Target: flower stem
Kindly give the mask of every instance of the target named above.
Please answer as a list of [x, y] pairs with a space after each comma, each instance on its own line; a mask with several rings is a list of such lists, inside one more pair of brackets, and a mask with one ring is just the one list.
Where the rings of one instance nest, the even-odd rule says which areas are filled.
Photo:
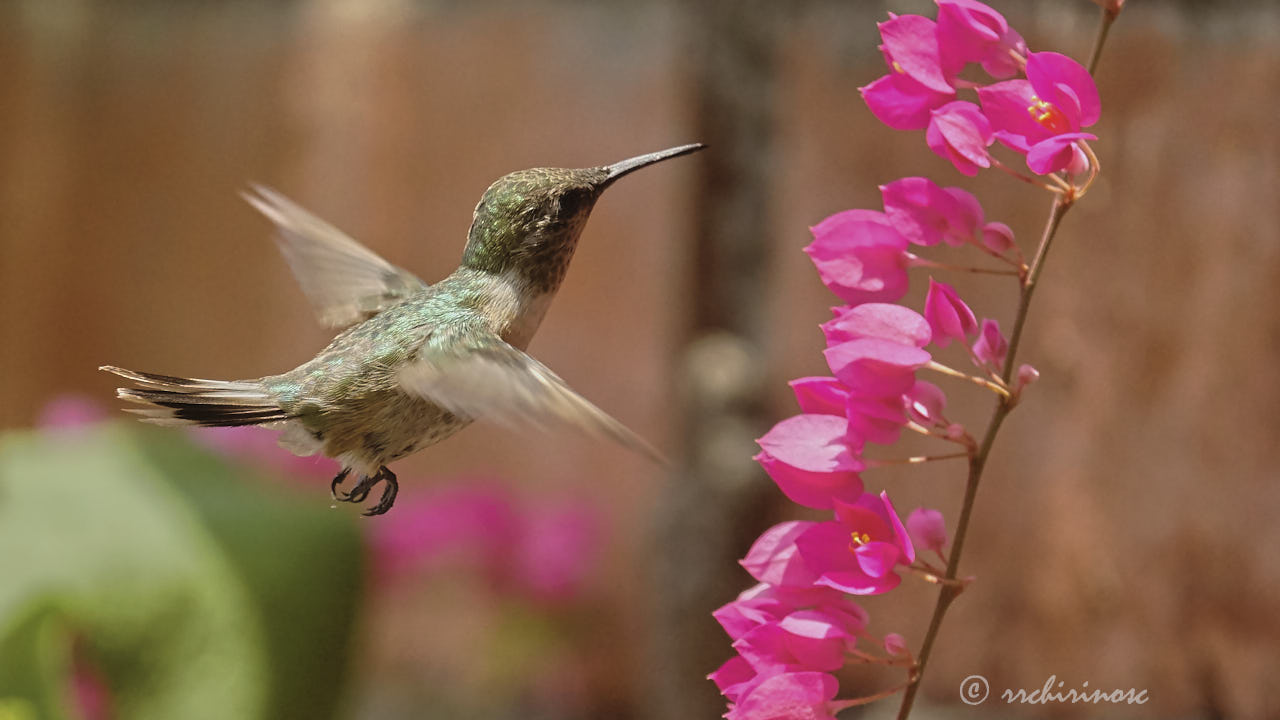
[[[917, 666], [903, 697], [897, 720], [907, 720], [944, 616], [950, 605], [964, 588], [957, 581], [959, 563], [965, 542], [979, 483], [998, 430], [1015, 405], [1007, 395], [1000, 397], [979, 447], [971, 457], [963, 502], [953, 538], [945, 575], [941, 580], [938, 599], [918, 657]], [[1049, 249], [1064, 214], [1070, 208], [1073, 201], [1070, 197], [1056, 195], [1040, 243], [1021, 292], [1014, 328], [1010, 340], [1003, 378], [1008, 384], [1014, 371], [1014, 360], [1020, 344], [1029, 306]]]
[[1119, 15], [1119, 8], [1112, 9], [1103, 5], [1101, 11], [1101, 16], [1099, 25], [1087, 67], [1090, 76], [1094, 74], [1100, 59], [1101, 52], [1111, 26]]

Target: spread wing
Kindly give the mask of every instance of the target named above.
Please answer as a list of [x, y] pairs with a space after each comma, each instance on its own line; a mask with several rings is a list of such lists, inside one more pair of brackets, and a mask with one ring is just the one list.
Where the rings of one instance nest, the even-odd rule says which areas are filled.
[[551, 424], [563, 425], [600, 437], [608, 438], [664, 464], [660, 453], [640, 437], [570, 388], [561, 378], [535, 359], [486, 330], [461, 343], [461, 348], [424, 347], [418, 358], [399, 372], [398, 381], [405, 391], [427, 399], [457, 414], [478, 419], [490, 419], [507, 425], [540, 427]]
[[277, 226], [277, 244], [322, 323], [328, 327], [339, 328], [350, 326], [400, 302], [427, 285], [409, 272], [392, 265], [344, 233], [270, 188], [254, 184], [252, 193], [244, 193], [242, 197]]

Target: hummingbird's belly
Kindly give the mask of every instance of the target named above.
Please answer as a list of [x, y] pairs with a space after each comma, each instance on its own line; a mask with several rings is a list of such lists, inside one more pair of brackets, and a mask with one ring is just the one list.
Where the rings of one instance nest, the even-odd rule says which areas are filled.
[[324, 454], [362, 472], [371, 473], [379, 467], [448, 438], [472, 422], [469, 418], [462, 418], [424, 399], [390, 390], [375, 397], [361, 397], [362, 402], [331, 410], [326, 419], [329, 426], [322, 438]]

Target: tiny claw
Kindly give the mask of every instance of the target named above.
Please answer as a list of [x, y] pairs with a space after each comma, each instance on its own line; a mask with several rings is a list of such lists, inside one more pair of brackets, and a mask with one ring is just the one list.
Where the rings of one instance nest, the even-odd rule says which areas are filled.
[[398, 483], [395, 474], [387, 468], [383, 466], [375, 477], [385, 481], [383, 493], [377, 504], [364, 513], [365, 517], [370, 517], [384, 514], [390, 510], [393, 505], [398, 492]]
[[346, 497], [339, 497], [338, 488], [346, 479], [350, 472], [350, 468], [343, 468], [333, 479], [330, 486], [331, 492], [331, 497], [336, 500], [345, 501]]

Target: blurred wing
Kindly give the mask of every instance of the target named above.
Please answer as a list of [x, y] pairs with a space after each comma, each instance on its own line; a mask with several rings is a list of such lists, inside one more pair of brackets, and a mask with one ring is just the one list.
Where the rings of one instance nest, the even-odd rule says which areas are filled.
[[666, 462], [656, 450], [632, 431], [581, 396], [543, 364], [486, 331], [482, 336], [467, 341], [457, 351], [424, 348], [418, 359], [399, 371], [398, 381], [406, 392], [425, 398], [456, 414], [478, 419], [483, 418], [514, 426], [565, 425], [596, 436], [608, 438], [661, 463]]
[[392, 265], [344, 233], [270, 188], [254, 184], [252, 193], [243, 193], [244, 198], [278, 227], [277, 244], [322, 323], [328, 327], [339, 328], [350, 326], [402, 301], [427, 285], [410, 273]]

